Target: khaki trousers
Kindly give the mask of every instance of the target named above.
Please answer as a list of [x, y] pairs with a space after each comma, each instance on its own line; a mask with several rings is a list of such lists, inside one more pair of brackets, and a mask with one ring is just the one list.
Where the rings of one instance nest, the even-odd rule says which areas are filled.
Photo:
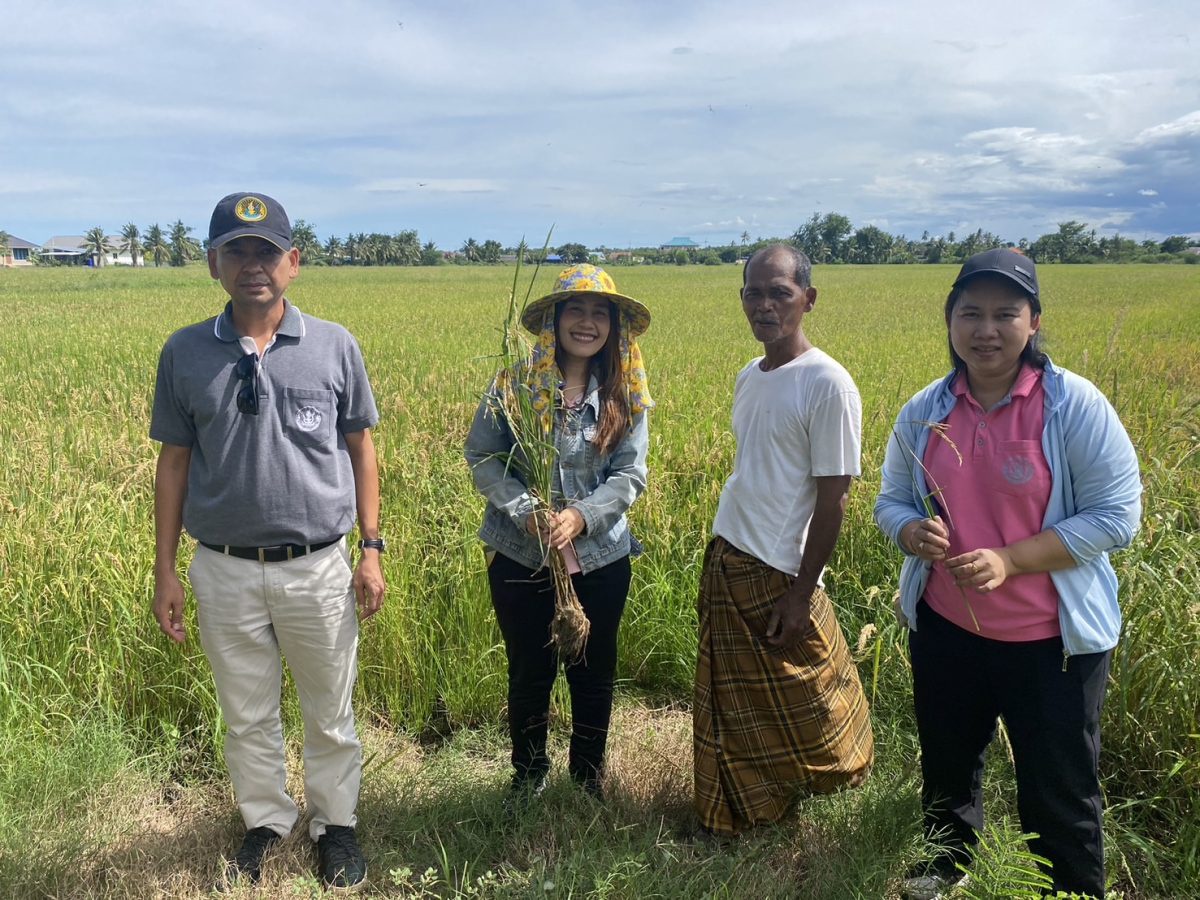
[[196, 597], [201, 642], [212, 669], [220, 706], [226, 723], [225, 758], [246, 829], [266, 826], [286, 836], [298, 818], [297, 806], [286, 792], [284, 747], [280, 711], [282, 653], [296, 683], [304, 726], [304, 780], [307, 805], [312, 817], [309, 832], [314, 841], [329, 824], [354, 826], [361, 775], [362, 753], [355, 729], [351, 700], [356, 675], [358, 627], [348, 549], [344, 541], [296, 560], [268, 563], [238, 559], [199, 546], [188, 574]]

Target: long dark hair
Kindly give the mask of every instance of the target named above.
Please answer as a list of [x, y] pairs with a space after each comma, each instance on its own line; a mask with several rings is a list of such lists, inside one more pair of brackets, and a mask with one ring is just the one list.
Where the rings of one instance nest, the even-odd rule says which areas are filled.
[[[1001, 275], [990, 273], [982, 273], [972, 277], [969, 281], [952, 289], [945, 302], [944, 316], [947, 327], [947, 342], [952, 365], [957, 372], [966, 369], [966, 364], [955, 351], [949, 336], [949, 329], [952, 312], [969, 285], [973, 283], [989, 280], [1006, 288], [1015, 296], [1020, 296], [1029, 302], [1032, 315], [1041, 316], [1041, 305], [1038, 298], [1024, 291], [1011, 279]], [[1042, 330], [1040, 326], [1038, 330], [1030, 337], [1021, 354], [1020, 361], [1038, 369], [1044, 369], [1050, 360], [1042, 348]]]
[[[595, 375], [599, 385], [600, 415], [592, 442], [597, 451], [603, 454], [611, 453], [624, 437], [631, 424], [631, 419], [628, 395], [621, 368], [620, 348], [621, 334], [621, 317], [619, 308], [608, 300], [610, 328], [605, 345], [589, 362], [589, 375]], [[559, 322], [565, 301], [559, 301], [555, 306], [554, 320], [555, 338], [557, 343]]]

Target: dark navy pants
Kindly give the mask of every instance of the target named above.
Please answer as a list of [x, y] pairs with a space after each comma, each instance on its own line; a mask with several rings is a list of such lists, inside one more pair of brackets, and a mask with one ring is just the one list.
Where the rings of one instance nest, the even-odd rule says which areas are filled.
[[946, 862], [967, 862], [983, 824], [982, 781], [985, 749], [995, 734], [997, 717], [1004, 720], [1013, 751], [1021, 829], [1038, 834], [1029, 849], [1050, 861], [1054, 889], [1104, 897], [1104, 871], [1101, 792], [1098, 775], [1100, 743], [1099, 721], [1112, 651], [1064, 657], [1061, 638], [1024, 642], [1003, 642], [980, 637], [945, 620], [922, 601], [918, 606], [917, 630], [909, 633], [915, 708], [922, 755], [922, 803], [927, 836], [950, 850]]
[[[554, 593], [547, 568], [535, 572], [497, 553], [488, 569], [493, 605], [505, 643], [508, 665], [508, 710], [514, 770], [519, 779], [538, 779], [550, 769], [546, 748], [550, 695], [559, 667], [558, 655], [550, 643], [549, 627], [554, 613]], [[578, 596], [590, 624], [590, 633], [583, 659], [565, 666], [572, 707], [572, 729], [569, 753], [569, 774], [578, 782], [593, 780], [602, 775], [612, 703], [617, 656], [617, 635], [631, 580], [630, 558], [626, 556], [593, 572], [571, 576]]]

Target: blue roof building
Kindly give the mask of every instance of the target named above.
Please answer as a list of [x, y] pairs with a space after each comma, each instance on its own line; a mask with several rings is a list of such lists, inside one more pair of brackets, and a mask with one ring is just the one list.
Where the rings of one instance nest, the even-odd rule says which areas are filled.
[[677, 236], [659, 246], [663, 250], [682, 249], [697, 249], [700, 245], [688, 237]]

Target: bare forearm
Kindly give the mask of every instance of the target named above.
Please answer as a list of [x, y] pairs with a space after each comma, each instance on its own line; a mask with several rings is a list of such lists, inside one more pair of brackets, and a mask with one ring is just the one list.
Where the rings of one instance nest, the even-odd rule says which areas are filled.
[[[370, 431], [365, 429], [344, 435], [350, 456], [355, 483], [357, 512], [360, 532], [364, 539], [380, 538], [380, 489], [377, 456]], [[380, 549], [364, 547], [353, 577], [353, 585], [361, 618], [365, 620], [376, 614], [383, 605], [386, 588], [386, 583], [380, 564]]]
[[364, 538], [378, 538], [380, 533], [380, 490], [377, 455], [369, 429], [345, 435], [355, 481], [357, 514], [360, 532]]
[[978, 548], [944, 560], [944, 565], [961, 588], [973, 588], [981, 593], [987, 593], [1001, 587], [1007, 579], [1017, 575], [1050, 572], [1074, 567], [1078, 564], [1055, 532], [1048, 530], [1001, 548]]
[[999, 551], [1006, 559], [1006, 565], [1009, 575], [1041, 573], [1066, 569], [1075, 567], [1078, 563], [1071, 555], [1062, 541], [1054, 531], [1046, 530], [1033, 536], [1011, 544]]
[[191, 452], [190, 448], [163, 444], [156, 467], [154, 512], [155, 516], [155, 573], [175, 573], [178, 545], [182, 530], [182, 513], [187, 491], [188, 470]]
[[794, 647], [811, 628], [811, 599], [818, 585], [820, 574], [832, 553], [841, 527], [850, 477], [818, 477], [817, 482], [817, 497], [798, 573], [787, 591], [775, 604], [768, 619], [765, 637], [770, 646], [782, 649]]
[[799, 571], [793, 589], [809, 596], [815, 590], [821, 573], [831, 557], [839, 536], [848, 497], [849, 478], [818, 478], [818, 496], [810, 524]]

